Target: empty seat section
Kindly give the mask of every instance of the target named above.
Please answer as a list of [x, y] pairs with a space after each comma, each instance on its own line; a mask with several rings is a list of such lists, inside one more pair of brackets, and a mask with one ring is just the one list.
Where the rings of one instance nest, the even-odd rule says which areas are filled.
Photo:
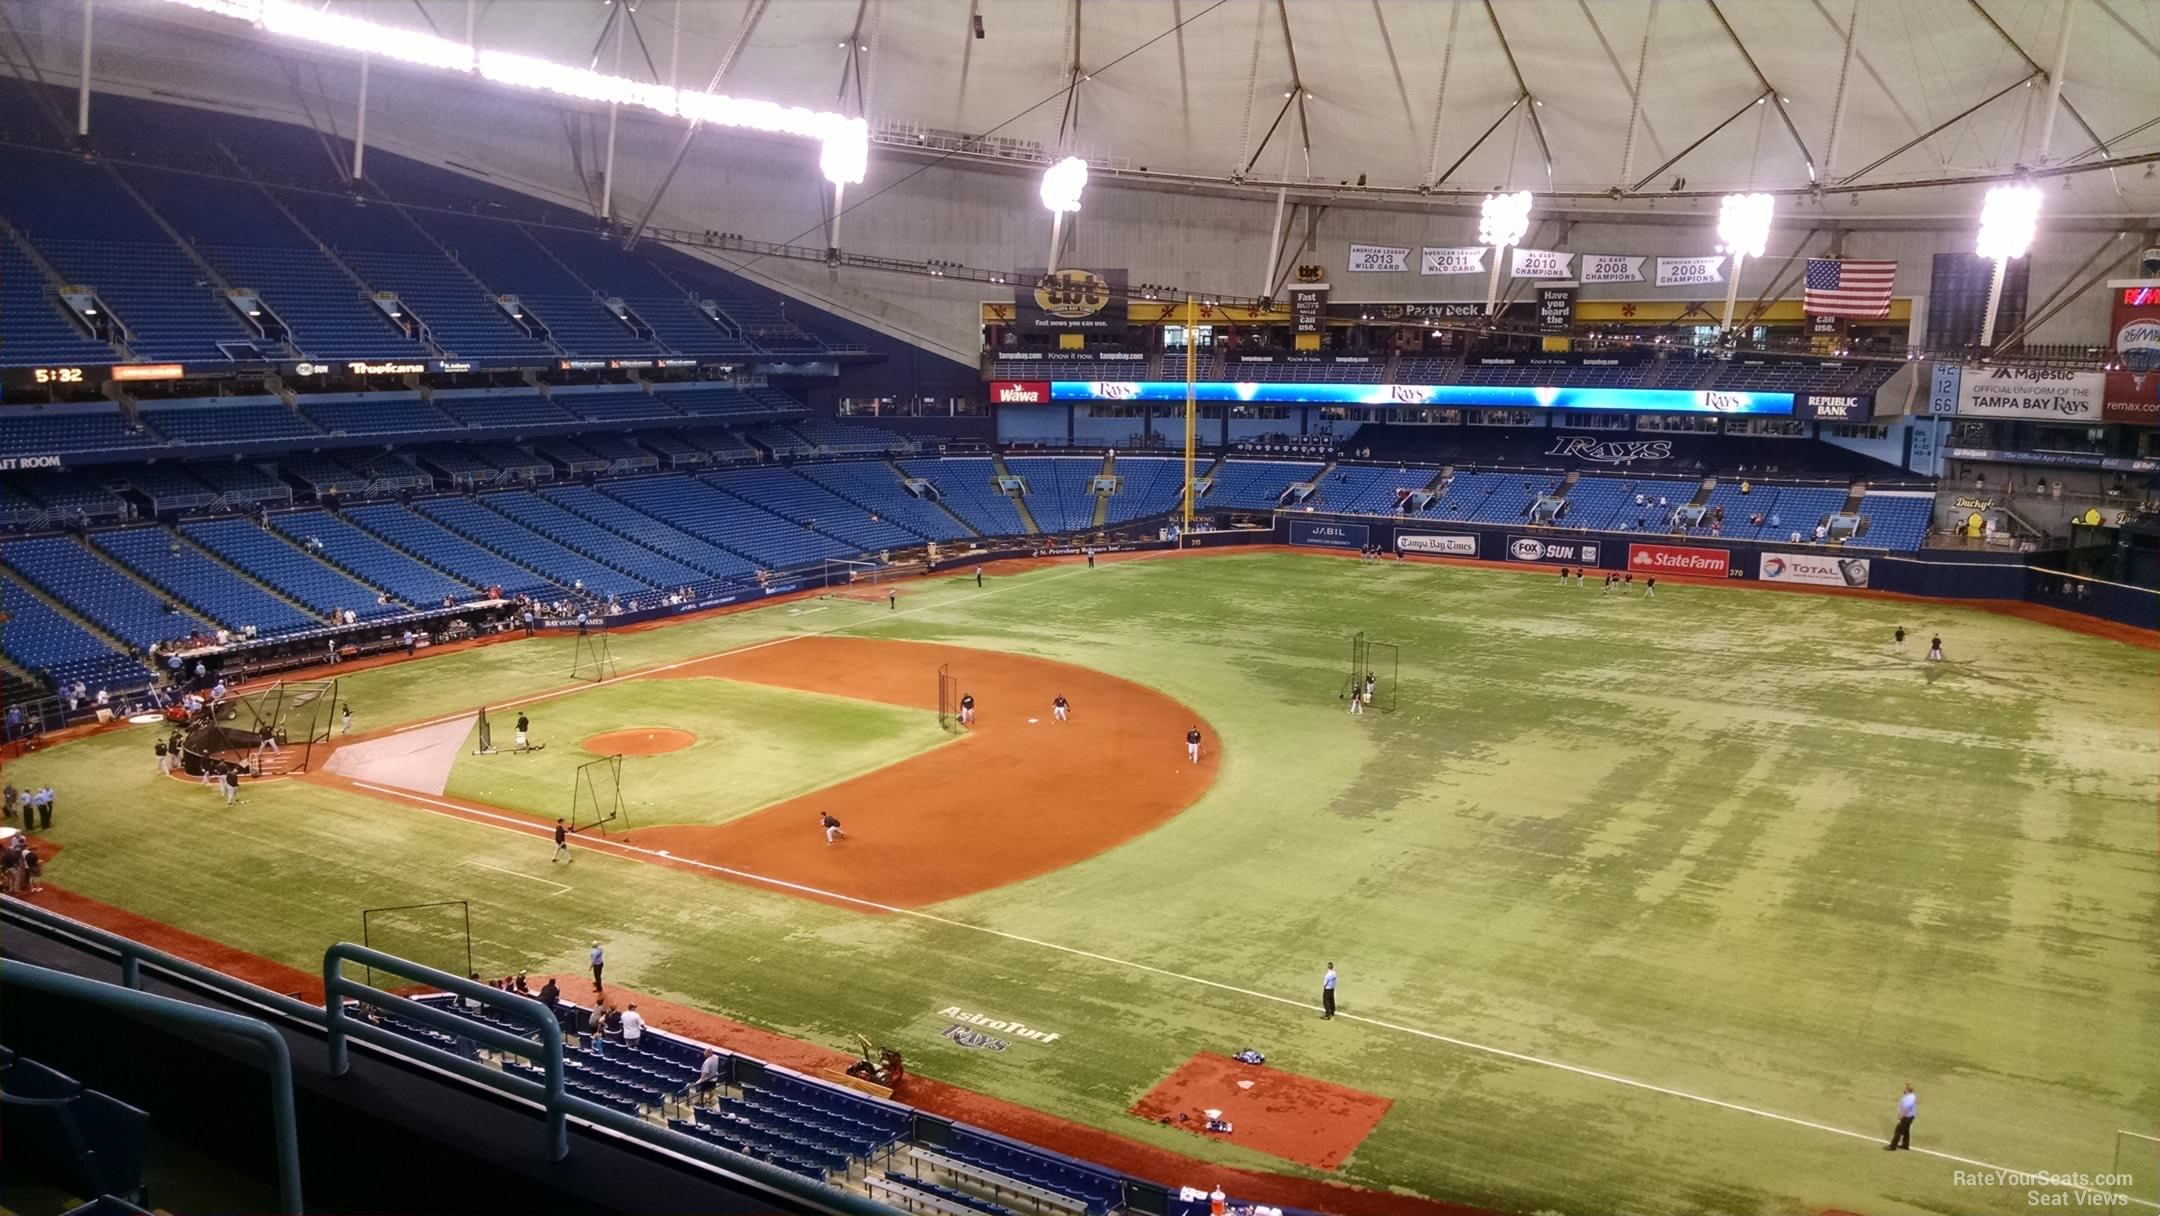
[[[736, 580], [755, 576], [756, 565], [744, 557], [663, 522], [587, 486], [569, 486], [543, 491], [540, 497], [616, 535], [695, 568], [700, 575], [723, 580]], [[662, 580], [662, 586], [679, 587], [681, 580]], [[616, 544], [626, 550], [632, 548], [618, 540]]]
[[1175, 509], [1180, 505], [1184, 483], [1184, 465], [1181, 459], [1118, 457], [1115, 463], [1115, 472], [1121, 478], [1119, 490], [1111, 496], [1105, 522], [1112, 525]]
[[372, 483], [372, 478], [331, 455], [322, 453], [287, 454], [279, 459], [279, 466], [285, 474], [306, 485], [317, 494], [364, 495]]
[[114, 348], [86, 334], [61, 303], [55, 288], [5, 234], [0, 234], [0, 318], [5, 318], [5, 340], [0, 342], [0, 366], [98, 365], [116, 362], [120, 357]]
[[311, 557], [248, 519], [226, 518], [183, 524], [180, 530], [195, 542], [284, 595], [311, 608], [327, 619], [340, 610], [350, 610], [363, 619], [393, 615], [402, 610], [395, 604], [378, 604], [381, 592]]
[[312, 550], [319, 559], [384, 590], [405, 604], [421, 608], [437, 606], [446, 596], [457, 602], [480, 598], [478, 590], [457, 579], [419, 561], [339, 517], [323, 510], [303, 510], [272, 515], [270, 525], [291, 541], [306, 547], [310, 539], [321, 543]]
[[704, 475], [703, 480], [776, 514], [822, 531], [865, 551], [913, 547], [925, 539], [842, 498], [823, 487], [786, 469], [767, 466], [732, 469]]
[[681, 389], [661, 388], [654, 395], [680, 413], [693, 416], [728, 417], [732, 416], [755, 417], [769, 415], [775, 411], [775, 405], [770, 399], [755, 397], [746, 391], [729, 386]]
[[0, 560], [72, 611], [131, 646], [143, 651], [155, 643], [183, 638], [207, 628], [201, 620], [171, 607], [171, 602], [150, 591], [69, 538], [48, 536], [10, 541], [0, 552]]
[[766, 570], [784, 570], [813, 564], [827, 558], [855, 556], [855, 547], [786, 519], [684, 474], [600, 484], [598, 488], [604, 493], [677, 528], [740, 552]]
[[927, 458], [903, 460], [899, 464], [908, 475], [925, 479], [938, 491], [941, 501], [984, 536], [1014, 536], [1027, 534], [1027, 529], [1014, 504], [994, 483], [996, 470], [990, 458], [951, 458], [943, 459]]
[[1071, 532], [1091, 528], [1096, 499], [1090, 488], [1093, 478], [1101, 472], [1102, 460], [1090, 457], [1007, 457], [1005, 463], [1009, 471], [1027, 482], [1026, 503], [1039, 529], [1045, 532]]
[[0, 580], [0, 612], [6, 613], [6, 628], [0, 631], [0, 652], [20, 667], [43, 676], [57, 686], [80, 680], [91, 690], [133, 688], [151, 682], [151, 674], [141, 661], [115, 651], [109, 644], [36, 597], [12, 576]]
[[163, 528], [151, 526], [96, 533], [91, 538], [95, 545], [206, 618], [236, 630], [253, 625], [263, 636], [302, 631], [324, 624], [222, 566], [194, 547], [180, 542]]
[[232, 402], [147, 404], [140, 407], [140, 416], [149, 427], [176, 444], [227, 444], [309, 437], [320, 433], [311, 423], [282, 402], [274, 399], [246, 399]]
[[[539, 571], [566, 589], [582, 582], [585, 592], [594, 596], [633, 595], [653, 589], [646, 583], [574, 550], [477, 501], [465, 498], [424, 499], [414, 504], [421, 513], [478, 544]], [[670, 577], [669, 582], [685, 582], [697, 575]], [[514, 507], [522, 500], [514, 499], [504, 505]]]
[[235, 461], [202, 461], [188, 466], [193, 476], [211, 486], [232, 502], [271, 502], [290, 501], [294, 495], [290, 487], [260, 467]]
[[150, 465], [129, 469], [127, 476], [127, 487], [149, 499], [153, 512], [198, 511], [211, 507], [221, 495], [217, 489], [192, 475], [184, 467], [173, 465]]
[[797, 465], [794, 471], [848, 500], [924, 538], [934, 540], [948, 540], [973, 535], [966, 525], [935, 503], [912, 496], [892, 467], [878, 460]]
[[0, 413], [0, 455], [44, 455], [100, 449], [137, 447], [155, 444], [156, 440], [130, 426], [115, 404], [39, 405], [11, 407]]
[[1858, 543], [1870, 546], [1902, 550], [1917, 549], [1922, 546], [1933, 514], [1934, 502], [1931, 495], [1911, 495], [1866, 494], [1858, 511], [1869, 523]]
[[437, 394], [431, 402], [435, 407], [459, 423], [476, 428], [511, 428], [529, 426], [551, 426], [572, 423], [577, 419], [568, 411], [549, 399], [533, 392], [519, 392], [507, 394], [492, 393], [465, 395]]
[[607, 310], [588, 287], [560, 266], [541, 246], [516, 225], [481, 218], [429, 213], [415, 216], [472, 273], [497, 294], [517, 295], [521, 304], [547, 326], [554, 343], [576, 355], [652, 356], [661, 348], [638, 337], [623, 321]]
[[581, 418], [596, 421], [631, 419], [676, 418], [676, 413], [664, 397], [635, 391], [599, 393], [557, 393], [554, 403]]
[[1230, 460], [1214, 472], [1211, 486], [1204, 502], [1210, 508], [1270, 509], [1280, 504], [1284, 493], [1294, 484], [1309, 481], [1325, 466], [1314, 462], [1257, 461]]
[[389, 544], [476, 587], [500, 586], [506, 596], [553, 596], [563, 590], [550, 579], [479, 545], [400, 504], [381, 503], [350, 506], [343, 513], [344, 517]]
[[604, 234], [566, 232], [535, 228], [527, 231], [602, 296], [619, 297], [672, 350], [693, 355], [743, 355], [757, 353], [757, 348], [696, 306], [685, 289], [670, 280], [639, 255], [626, 251]]
[[789, 428], [816, 447], [821, 454], [871, 454], [914, 450], [915, 445], [903, 436], [883, 428], [825, 418], [814, 417], [798, 420]]
[[419, 397], [396, 394], [374, 394], [362, 399], [338, 401], [302, 401], [301, 411], [321, 429], [332, 434], [404, 434], [456, 429], [457, 424]]

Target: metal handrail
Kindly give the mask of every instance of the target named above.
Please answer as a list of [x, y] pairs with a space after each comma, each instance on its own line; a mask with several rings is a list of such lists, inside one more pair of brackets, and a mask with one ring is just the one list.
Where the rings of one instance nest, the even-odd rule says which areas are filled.
[[230, 1013], [18, 961], [0, 959], [0, 986], [17, 986], [109, 1008], [177, 1029], [207, 1031], [251, 1042], [261, 1048], [270, 1078], [273, 1132], [277, 1163], [280, 1210], [290, 1216], [299, 1216], [303, 1208], [292, 1070], [289, 1048], [283, 1036], [267, 1022], [257, 1018]]
[[[0, 914], [72, 941], [119, 964], [122, 990], [140, 990], [143, 966], [328, 1032], [332, 1076], [347, 1072], [346, 1039], [353, 1038], [452, 1073], [486, 1087], [542, 1106], [548, 1115], [546, 1132], [551, 1159], [560, 1161], [567, 1153], [566, 1115], [721, 1170], [744, 1183], [845, 1216], [895, 1216], [897, 1209], [577, 1096], [564, 1085], [561, 1027], [538, 1002], [350, 943], [338, 943], [325, 953], [323, 1006], [268, 990], [13, 897], [0, 895]], [[343, 975], [340, 964], [349, 960], [508, 1013], [541, 1032], [537, 1042], [410, 999], [359, 984]], [[344, 1011], [347, 998], [541, 1064], [547, 1079], [537, 1082], [366, 1022]]]

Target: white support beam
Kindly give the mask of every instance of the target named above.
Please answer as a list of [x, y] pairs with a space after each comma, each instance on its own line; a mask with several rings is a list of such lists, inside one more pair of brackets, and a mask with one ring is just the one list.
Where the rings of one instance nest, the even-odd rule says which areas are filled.
[[93, 50], [94, 0], [83, 0], [82, 27], [77, 116], [77, 137], [86, 140], [89, 130], [92, 58]]
[[2062, 81], [2066, 70], [2074, 18], [2078, 0], [2060, 0], [2061, 8], [2057, 30], [2056, 51], [2052, 68], [2048, 75], [2048, 87], [2041, 129], [2035, 159], [2036, 165], [2048, 164], [2054, 130], [2062, 101]]
[[370, 76], [371, 55], [362, 54], [360, 58], [359, 88], [354, 143], [354, 152], [351, 176], [356, 183], [364, 178], [364, 160]]

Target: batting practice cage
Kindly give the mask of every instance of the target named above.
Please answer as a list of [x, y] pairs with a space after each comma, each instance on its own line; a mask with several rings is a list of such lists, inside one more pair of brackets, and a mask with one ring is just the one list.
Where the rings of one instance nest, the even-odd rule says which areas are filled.
[[189, 775], [201, 775], [206, 768], [222, 770], [225, 765], [253, 764], [256, 776], [273, 776], [309, 771], [313, 746], [328, 743], [338, 709], [338, 680], [278, 682], [266, 688], [227, 699], [219, 703], [211, 721], [192, 727], [183, 742], [180, 767]]
[[1339, 700], [1363, 694], [1368, 678], [1373, 681], [1373, 690], [1365, 708], [1384, 712], [1395, 711], [1399, 678], [1399, 647], [1395, 644], [1372, 640], [1362, 631], [1352, 637], [1348, 667]]
[[615, 664], [610, 652], [607, 633], [603, 627], [588, 625], [580, 627], [574, 639], [573, 663], [570, 674], [572, 679], [588, 679], [596, 682], [610, 678], [615, 674]]
[[[469, 903], [465, 900], [446, 900], [415, 904], [362, 909], [362, 945], [459, 976], [469, 976], [475, 972]], [[363, 968], [367, 985], [375, 984], [372, 968]], [[399, 978], [385, 974], [386, 982], [405, 983]]]
[[604, 837], [610, 824], [616, 825], [616, 831], [628, 831], [630, 826], [622, 796], [622, 777], [623, 755], [615, 754], [578, 766], [573, 777], [573, 800], [569, 821], [572, 833], [596, 830]]
[[937, 670], [937, 703], [940, 726], [949, 729], [957, 724], [960, 710], [957, 678], [950, 673], [948, 665], [941, 665]]
[[477, 712], [476, 731], [477, 735], [475, 749], [475, 755], [485, 755], [494, 753], [491, 722], [486, 708], [482, 707]]

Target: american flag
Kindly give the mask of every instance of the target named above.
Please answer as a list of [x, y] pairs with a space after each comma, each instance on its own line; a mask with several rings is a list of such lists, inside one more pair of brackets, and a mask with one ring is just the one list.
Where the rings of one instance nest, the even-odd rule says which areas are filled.
[[1892, 261], [1820, 259], [1810, 258], [1806, 265], [1805, 312], [1810, 315], [1873, 318], [1883, 318], [1889, 315], [1897, 262]]

